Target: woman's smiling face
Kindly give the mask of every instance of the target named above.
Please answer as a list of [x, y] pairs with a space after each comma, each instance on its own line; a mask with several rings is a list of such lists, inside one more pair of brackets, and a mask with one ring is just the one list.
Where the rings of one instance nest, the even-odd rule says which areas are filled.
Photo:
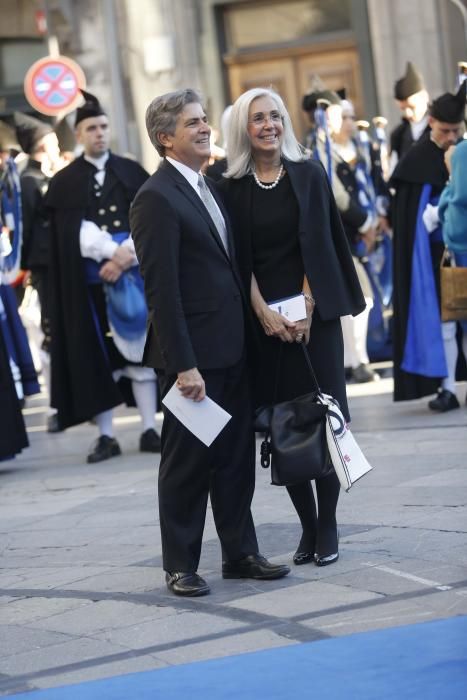
[[247, 130], [251, 145], [252, 155], [259, 154], [270, 154], [277, 151], [280, 152], [284, 130], [282, 118], [277, 105], [271, 97], [267, 96], [262, 96], [253, 100], [250, 105]]

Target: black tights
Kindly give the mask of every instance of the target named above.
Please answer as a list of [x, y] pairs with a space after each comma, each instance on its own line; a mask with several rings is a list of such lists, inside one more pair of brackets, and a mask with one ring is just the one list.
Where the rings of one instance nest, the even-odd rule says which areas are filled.
[[318, 506], [318, 514], [311, 482], [304, 483], [286, 487], [301, 523], [303, 532], [298, 549], [300, 551], [313, 551], [321, 556], [325, 556], [338, 552], [338, 538], [337, 533], [336, 510], [340, 488], [340, 484], [336, 474], [332, 474], [316, 481], [316, 486]]

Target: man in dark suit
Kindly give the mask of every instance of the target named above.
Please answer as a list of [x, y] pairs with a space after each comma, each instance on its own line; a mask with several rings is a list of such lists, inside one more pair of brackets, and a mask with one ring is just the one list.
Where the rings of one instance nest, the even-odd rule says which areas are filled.
[[159, 506], [164, 568], [168, 589], [177, 595], [197, 596], [209, 593], [209, 585], [197, 574], [208, 498], [210, 494], [213, 514], [223, 551], [223, 578], [276, 579], [288, 574], [288, 567], [272, 564], [258, 554], [258, 547], [250, 508], [254, 489], [255, 467], [254, 438], [245, 354], [245, 302], [234, 260], [233, 242], [226, 214], [199, 171], [210, 152], [210, 131], [199, 94], [188, 88], [158, 97], [148, 107], [146, 121], [149, 137], [163, 160], [159, 168], [140, 189], [133, 203], [130, 216], [131, 229], [144, 280], [149, 313], [148, 334], [143, 362], [157, 370], [162, 396], [175, 384], [187, 400], [200, 401], [207, 395], [233, 416], [208, 449], [166, 409], [164, 417], [161, 460], [159, 472]]

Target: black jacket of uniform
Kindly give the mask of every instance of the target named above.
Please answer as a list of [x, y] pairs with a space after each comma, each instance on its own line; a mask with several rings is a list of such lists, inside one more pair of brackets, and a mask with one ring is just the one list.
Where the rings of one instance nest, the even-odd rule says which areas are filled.
[[[403, 118], [398, 126], [394, 128], [390, 135], [390, 152], [397, 152], [399, 162], [415, 142], [413, 138], [410, 123], [406, 118]], [[423, 137], [432, 130], [428, 124], [420, 138]]]
[[23, 234], [21, 265], [23, 269], [33, 269], [48, 267], [50, 239], [48, 211], [45, 205], [45, 200], [50, 180], [42, 171], [40, 163], [30, 158], [20, 176], [21, 188]]

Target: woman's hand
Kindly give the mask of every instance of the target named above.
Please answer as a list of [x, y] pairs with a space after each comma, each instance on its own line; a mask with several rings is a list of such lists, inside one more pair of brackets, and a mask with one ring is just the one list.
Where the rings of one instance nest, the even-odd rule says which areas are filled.
[[283, 316], [277, 312], [272, 310], [266, 305], [264, 307], [258, 315], [258, 318], [266, 334], [266, 335], [276, 337], [285, 342], [294, 342], [297, 323], [290, 322]]
[[295, 323], [295, 331], [294, 340], [299, 343], [303, 342], [308, 345], [310, 337], [312, 318], [314, 308], [314, 304], [306, 300], [306, 307], [307, 315], [306, 319], [301, 320]]

